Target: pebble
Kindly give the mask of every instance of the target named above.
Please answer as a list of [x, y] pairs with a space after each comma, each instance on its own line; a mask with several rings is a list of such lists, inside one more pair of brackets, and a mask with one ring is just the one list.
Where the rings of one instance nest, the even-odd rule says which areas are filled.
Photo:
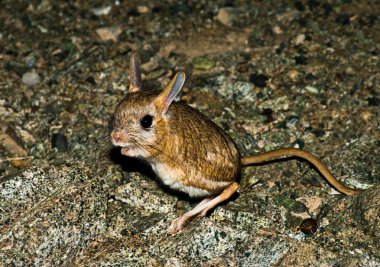
[[350, 23], [350, 16], [346, 13], [342, 13], [344, 14], [338, 14], [335, 20], [335, 22], [336, 22], [342, 25], [349, 25]]
[[112, 26], [114, 27], [106, 27], [98, 28], [96, 31], [96, 32], [101, 39], [102, 41], [106, 41], [111, 40], [117, 43], [118, 37], [122, 32], [122, 31], [121, 27], [117, 26]]
[[30, 53], [26, 58], [25, 60], [26, 62], [27, 67], [29, 68], [33, 68], [35, 66], [36, 60], [36, 56], [32, 53]]
[[185, 1], [182, 3], [178, 1], [180, 3], [177, 3], [173, 5], [170, 6], [170, 12], [171, 10], [172, 14], [176, 14], [181, 13], [187, 15], [191, 13], [192, 9], [188, 2], [186, 1]]
[[197, 57], [199, 58], [195, 58], [193, 61], [194, 68], [200, 70], [208, 70], [214, 67], [215, 66], [215, 62], [210, 59], [203, 57]]
[[280, 26], [277, 25], [273, 27], [272, 30], [275, 34], [279, 34], [278, 35], [283, 33], [283, 31], [280, 27]]
[[295, 45], [299, 45], [303, 43], [304, 42], [306, 38], [305, 34], [300, 34], [298, 35], [297, 35], [294, 41]]
[[257, 142], [257, 146], [262, 149], [263, 148], [265, 147], [265, 141], [264, 140], [260, 140]]
[[324, 136], [326, 132], [324, 130], [320, 130], [316, 129], [314, 130], [312, 130], [312, 132], [316, 137], [320, 137]]
[[16, 126], [15, 128], [18, 134], [18, 135], [21, 139], [24, 144], [26, 144], [30, 145], [35, 143], [36, 141], [34, 137], [27, 131], [23, 129], [19, 126]]
[[318, 89], [315, 87], [311, 86], [307, 86], [305, 87], [306, 91], [307, 91], [313, 94], [318, 94]]
[[265, 116], [266, 116], [266, 118], [264, 122], [266, 123], [270, 123], [273, 122], [274, 118], [273, 120], [273, 110], [269, 108], [264, 108], [261, 114]]
[[250, 75], [249, 80], [256, 86], [260, 88], [264, 88], [267, 84], [267, 82], [269, 78], [266, 76], [262, 74], [254, 74], [254, 73]]
[[280, 44], [275, 50], [276, 53], [279, 54], [286, 48], [286, 43], [282, 42]]
[[33, 147], [32, 147], [30, 151], [30, 155], [34, 157], [35, 158], [43, 158], [45, 155], [45, 149], [43, 144], [42, 143], [38, 143]]
[[241, 64], [237, 67], [237, 71], [241, 73], [247, 73], [249, 69], [248, 65], [246, 64]]
[[60, 152], [64, 152], [68, 150], [68, 143], [67, 139], [65, 135], [58, 133], [56, 133], [52, 135], [51, 143], [52, 147], [57, 149]]
[[108, 15], [110, 12], [112, 8], [110, 7], [112, 6], [107, 6], [103, 7], [97, 8], [92, 9], [93, 14], [97, 16]]
[[29, 87], [32, 87], [40, 83], [40, 77], [37, 73], [33, 72], [27, 72], [23, 74], [22, 78], [22, 82]]
[[288, 118], [286, 122], [286, 127], [291, 129], [294, 128], [295, 128], [299, 121], [300, 120], [299, 117], [295, 116], [292, 116]]
[[308, 62], [308, 58], [302, 55], [298, 56], [296, 56], [294, 57], [296, 65], [297, 64], [302, 65], [306, 65]]
[[306, 80], [310, 80], [308, 81], [313, 80], [314, 80], [317, 78], [311, 73], [309, 73], [305, 75]]
[[306, 218], [308, 219], [303, 220], [299, 228], [304, 234], [313, 234], [317, 231], [318, 225], [317, 221], [315, 219], [311, 218]]
[[369, 97], [368, 99], [367, 97], [368, 105], [371, 106], [379, 106], [380, 104], [380, 98], [374, 97]]
[[221, 23], [226, 26], [232, 26], [232, 13], [233, 9], [229, 7], [224, 7], [220, 9], [216, 17], [217, 20]]
[[96, 86], [96, 82], [94, 77], [93, 76], [89, 76], [84, 80], [87, 82], [91, 84], [92, 85]]
[[291, 80], [296, 81], [298, 76], [299, 76], [300, 73], [296, 70], [294, 69], [295, 70], [290, 70], [289, 73], [288, 73]]
[[303, 149], [305, 146], [305, 144], [303, 140], [297, 138], [292, 144], [292, 147], [300, 149]]
[[31, 164], [30, 160], [29, 159], [21, 158], [18, 158], [11, 160], [10, 164], [11, 163], [15, 168], [19, 168], [20, 169], [29, 167]]
[[305, 128], [309, 128], [311, 124], [310, 123], [309, 121], [304, 121], [303, 119], [302, 123], [302, 127]]
[[296, 1], [294, 4], [295, 6], [298, 11], [304, 11], [305, 9], [305, 8], [302, 2], [300, 1]]
[[138, 7], [137, 5], [137, 9], [138, 13], [142, 14], [149, 13], [150, 10], [148, 6], [139, 5]]

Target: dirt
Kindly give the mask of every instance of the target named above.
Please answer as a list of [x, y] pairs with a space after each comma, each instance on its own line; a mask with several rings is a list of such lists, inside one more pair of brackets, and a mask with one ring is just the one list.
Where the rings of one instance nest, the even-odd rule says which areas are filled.
[[[379, 170], [380, 42], [380, 4], [372, 1], [193, 1], [125, 1], [59, 2], [43, 1], [0, 1], [0, 264], [5, 265], [94, 265], [181, 266], [325, 265], [370, 266], [380, 265], [379, 244]], [[142, 61], [143, 89], [163, 88], [178, 70], [185, 71], [188, 77], [185, 87], [178, 99], [198, 108], [228, 132], [235, 140], [244, 156], [279, 147], [299, 147], [317, 154], [338, 178], [351, 186], [367, 190], [357, 197], [344, 197], [329, 187], [315, 170], [303, 161], [291, 160], [243, 169], [239, 195], [213, 211], [208, 217], [194, 220], [182, 233], [172, 236], [165, 231], [173, 218], [191, 208], [197, 201], [165, 191], [156, 182], [149, 171], [142, 171], [138, 162], [128, 162], [109, 144], [109, 125], [114, 108], [123, 97], [128, 86], [128, 59], [131, 51], [136, 51]], [[306, 218], [316, 219], [316, 233], [304, 234], [299, 227]]]

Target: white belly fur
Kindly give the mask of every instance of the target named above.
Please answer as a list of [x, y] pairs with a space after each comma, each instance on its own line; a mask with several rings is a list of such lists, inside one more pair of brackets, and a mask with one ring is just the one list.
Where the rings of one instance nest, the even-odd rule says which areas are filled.
[[[176, 168], [172, 168], [164, 164], [158, 163], [153, 163], [152, 168], [156, 174], [161, 180], [163, 183], [173, 189], [186, 193], [191, 197], [204, 197], [212, 195], [209, 191], [197, 188], [193, 186], [185, 185], [181, 183], [178, 177], [183, 177], [186, 175], [196, 175], [194, 174], [186, 174], [181, 170]], [[213, 183], [217, 183], [220, 185], [226, 186], [230, 184], [230, 182], [227, 182], [209, 181]], [[202, 180], [202, 177], [198, 178]]]

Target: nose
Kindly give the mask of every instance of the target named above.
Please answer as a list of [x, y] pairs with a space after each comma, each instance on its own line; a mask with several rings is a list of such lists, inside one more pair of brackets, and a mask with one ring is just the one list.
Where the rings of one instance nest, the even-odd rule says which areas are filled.
[[111, 138], [114, 144], [116, 143], [116, 144], [123, 141], [124, 138], [125, 140], [126, 133], [122, 132], [124, 131], [117, 130], [115, 130], [111, 132]]

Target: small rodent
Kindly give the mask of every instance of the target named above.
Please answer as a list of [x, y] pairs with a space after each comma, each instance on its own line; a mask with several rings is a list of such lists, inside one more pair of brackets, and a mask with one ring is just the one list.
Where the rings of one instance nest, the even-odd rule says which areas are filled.
[[172, 101], [183, 87], [185, 80], [185, 73], [178, 72], [163, 91], [150, 90], [145, 92], [142, 88], [139, 61], [135, 53], [132, 53], [130, 61], [130, 85], [126, 97], [118, 104], [113, 115], [111, 138], [113, 145], [121, 147], [121, 154], [132, 157], [138, 157], [146, 160], [163, 183], [173, 189], [187, 193], [191, 197], [205, 197], [198, 205], [178, 218], [172, 221], [169, 231], [174, 233], [182, 229], [191, 218], [197, 215], [202, 216], [221, 202], [227, 199], [236, 192], [239, 186], [236, 181], [240, 173], [242, 166], [264, 162], [285, 157], [297, 157], [305, 159], [315, 166], [331, 185], [337, 190], [347, 195], [359, 194], [360, 190], [350, 188], [337, 180], [323, 164], [320, 160], [307, 151], [293, 148], [281, 148], [254, 156], [242, 158], [235, 143], [230, 136], [204, 115], [195, 109], [184, 103]]

